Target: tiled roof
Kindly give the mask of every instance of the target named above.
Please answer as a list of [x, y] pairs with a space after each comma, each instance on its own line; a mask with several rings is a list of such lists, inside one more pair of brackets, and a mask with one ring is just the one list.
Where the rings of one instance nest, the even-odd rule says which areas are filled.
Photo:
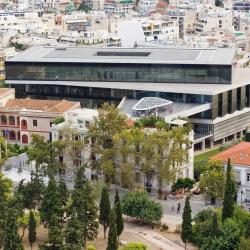
[[242, 142], [236, 145], [235, 145], [228, 149], [223, 151], [212, 157], [213, 160], [220, 160], [224, 162], [227, 162], [229, 158], [233, 164], [245, 165], [246, 167], [250, 167], [250, 142]]
[[7, 108], [12, 109], [16, 109], [20, 110], [24, 109], [31, 110], [40, 110], [42, 111], [59, 113], [64, 112], [74, 107], [77, 103], [78, 102], [71, 102], [64, 100], [44, 100], [30, 99], [26, 98], [28, 99], [12, 99], [8, 100], [5, 106]]

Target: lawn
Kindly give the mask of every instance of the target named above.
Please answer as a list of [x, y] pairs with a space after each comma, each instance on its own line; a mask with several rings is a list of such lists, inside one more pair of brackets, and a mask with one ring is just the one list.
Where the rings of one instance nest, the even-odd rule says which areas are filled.
[[214, 148], [216, 149], [213, 149], [209, 151], [195, 156], [194, 158], [194, 162], [196, 163], [209, 160], [209, 158], [210, 158], [220, 152], [220, 149], [218, 148]]

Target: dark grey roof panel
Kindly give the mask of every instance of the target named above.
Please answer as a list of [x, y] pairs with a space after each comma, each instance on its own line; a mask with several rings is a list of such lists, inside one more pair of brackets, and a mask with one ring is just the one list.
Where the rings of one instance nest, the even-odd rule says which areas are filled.
[[192, 64], [225, 65], [230, 65], [233, 63], [235, 56], [235, 49], [231, 48], [214, 48], [210, 49], [192, 48], [118, 48], [104, 48], [82, 47], [78, 47], [60, 48], [52, 47], [34, 46], [8, 60], [8, 61], [31, 62], [53, 62], [58, 63], [62, 62], [79, 63], [133, 63], [146, 64], [150, 63], [157, 64]]

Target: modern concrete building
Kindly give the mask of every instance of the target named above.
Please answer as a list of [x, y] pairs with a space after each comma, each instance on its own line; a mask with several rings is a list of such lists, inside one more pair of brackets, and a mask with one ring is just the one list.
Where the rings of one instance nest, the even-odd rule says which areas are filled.
[[236, 68], [236, 49], [228, 48], [205, 49], [169, 48], [134, 48], [130, 49], [120, 48], [68, 48], [40, 47], [31, 48], [10, 59], [6, 63], [6, 83], [15, 88], [17, 98], [31, 97], [36, 98], [65, 98], [81, 102], [83, 106], [96, 107], [106, 101], [118, 104], [125, 95], [129, 100], [134, 99], [138, 100], [144, 97], [159, 97], [173, 102], [173, 113], [165, 117], [166, 121], [178, 117], [188, 117], [193, 124], [195, 149], [203, 149], [241, 136], [250, 124], [250, 73], [248, 69]]

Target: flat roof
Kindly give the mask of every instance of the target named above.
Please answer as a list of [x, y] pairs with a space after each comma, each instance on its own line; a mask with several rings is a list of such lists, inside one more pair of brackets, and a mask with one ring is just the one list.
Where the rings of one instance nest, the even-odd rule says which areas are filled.
[[86, 47], [66, 47], [68, 48], [58, 47], [34, 46], [7, 60], [9, 62], [32, 62], [77, 63], [127, 63], [132, 64], [136, 63], [143, 64], [147, 64], [151, 63], [158, 64], [188, 64], [219, 65], [232, 65], [234, 61], [236, 50], [233, 48], [175, 48], [171, 47], [167, 48], [108, 48]]

